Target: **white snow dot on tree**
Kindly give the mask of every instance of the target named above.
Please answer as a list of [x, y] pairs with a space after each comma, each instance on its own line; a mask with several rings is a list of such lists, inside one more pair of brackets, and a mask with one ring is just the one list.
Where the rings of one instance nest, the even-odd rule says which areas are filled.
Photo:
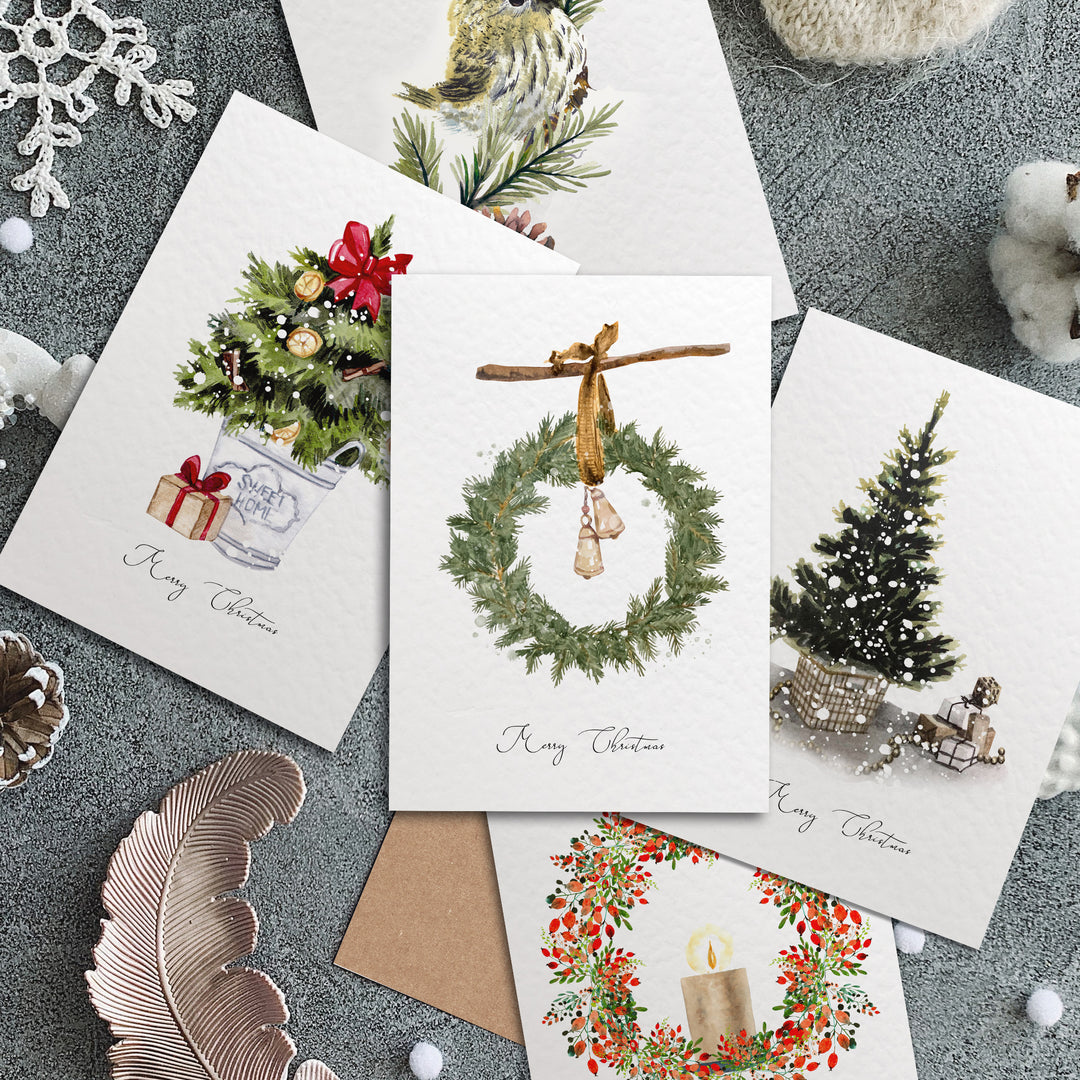
[[858, 602], [855, 597], [848, 597], [845, 602], [845, 604], [848, 608], [852, 608], [856, 607]]
[[205, 383], [206, 379], [205, 373], [201, 372], [196, 372], [193, 376], [193, 381], [198, 385]]
[[829, 588], [834, 589], [838, 588], [842, 583], [841, 579], [836, 575], [832, 575], [828, 580], [828, 584]]

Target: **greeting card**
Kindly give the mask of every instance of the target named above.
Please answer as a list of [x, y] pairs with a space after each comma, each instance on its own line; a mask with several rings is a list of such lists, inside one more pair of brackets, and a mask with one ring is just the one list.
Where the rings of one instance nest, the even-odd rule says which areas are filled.
[[[573, 272], [570, 262], [416, 185], [308, 128], [239, 95], [232, 99], [0, 558], [0, 583], [329, 749], [334, 749], [387, 645], [387, 525], [390, 430], [390, 328], [392, 284], [414, 275], [497, 268], [504, 272]], [[297, 176], [300, 161], [315, 187]]]
[[[395, 456], [391, 550], [392, 639], [390, 801], [392, 809], [555, 809], [632, 802], [657, 809], [764, 810], [767, 804], [766, 725], [748, 722], [768, 665], [767, 627], [769, 444], [769, 284], [762, 278], [408, 278], [395, 285]], [[723, 761], [724, 781], [688, 782], [697, 761]]]
[[773, 317], [794, 315], [796, 307], [707, 0], [668, 0], [660, 7], [648, 0], [307, 0], [284, 0], [283, 7], [319, 129], [435, 190], [578, 260], [589, 274], [748, 274], [773, 278]]
[[841, 1080], [915, 1080], [916, 1074], [890, 921], [837, 899], [616, 815], [489, 815], [490, 831], [531, 1075], [537, 1080], [586, 1080], [591, 1076], [660, 1076], [800, 1079], [819, 1069]]
[[[763, 862], [779, 872], [973, 946], [980, 944], [1080, 674], [1080, 580], [1060, 568], [1071, 566], [1071, 521], [1080, 498], [1080, 482], [1072, 466], [1080, 451], [1080, 413], [1073, 407], [824, 314], [809, 314], [773, 407], [774, 456], [771, 612], [774, 647], [768, 694], [772, 736], [770, 814], [757, 818], [648, 816], [645, 820], [741, 859]], [[766, 708], [764, 683], [759, 691], [761, 716]]]

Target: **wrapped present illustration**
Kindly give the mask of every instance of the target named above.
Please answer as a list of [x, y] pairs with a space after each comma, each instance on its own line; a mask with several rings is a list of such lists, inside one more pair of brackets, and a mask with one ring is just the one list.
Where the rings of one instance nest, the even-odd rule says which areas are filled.
[[957, 729], [966, 732], [968, 724], [968, 719], [971, 715], [980, 713], [980, 709], [969, 696], [963, 695], [956, 697], [948, 697], [943, 700], [937, 712], [937, 717]]
[[201, 460], [197, 454], [186, 459], [177, 473], [162, 475], [146, 512], [189, 540], [214, 542], [233, 504], [230, 497], [216, 494], [229, 485], [231, 478], [229, 474], [221, 471], [213, 472], [204, 478], [200, 478]]
[[951, 736], [941, 742], [936, 758], [937, 762], [955, 771], [962, 772], [975, 764], [978, 752], [974, 742], [955, 736]]
[[982, 711], [999, 702], [1001, 688], [999, 684], [993, 677], [983, 676], [977, 679], [971, 698]]
[[947, 738], [956, 736], [957, 732], [956, 728], [937, 717], [926, 714], [920, 714], [914, 733], [918, 735], [920, 744], [933, 746], [939, 744]]

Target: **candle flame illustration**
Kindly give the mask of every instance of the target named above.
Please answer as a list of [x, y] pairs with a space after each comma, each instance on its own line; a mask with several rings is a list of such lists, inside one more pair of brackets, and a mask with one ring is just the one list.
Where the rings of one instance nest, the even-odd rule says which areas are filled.
[[725, 970], [730, 966], [733, 954], [733, 937], [728, 931], [714, 924], [706, 924], [693, 932], [686, 949], [686, 959], [693, 972], [700, 974]]

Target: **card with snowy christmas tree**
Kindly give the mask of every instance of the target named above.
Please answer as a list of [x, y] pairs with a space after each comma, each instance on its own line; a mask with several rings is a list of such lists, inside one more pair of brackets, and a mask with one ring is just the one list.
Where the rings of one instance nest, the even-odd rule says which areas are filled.
[[809, 313], [773, 407], [772, 675], [759, 689], [760, 715], [771, 722], [770, 812], [759, 818], [648, 816], [643, 820], [972, 946], [980, 945], [1080, 675], [1080, 579], [1072, 572], [1072, 529], [1080, 501], [1080, 412], [1074, 407], [817, 311]]
[[335, 747], [387, 646], [388, 508], [391, 284], [418, 275], [484, 270], [527, 274], [572, 273], [576, 265], [248, 98], [233, 97], [97, 364], [93, 375], [0, 557], [1, 583], [329, 750]]
[[[768, 675], [768, 613], [770, 286], [765, 278], [651, 277], [423, 278], [410, 276], [395, 284], [395, 445], [391, 549], [390, 808], [553, 811], [635, 803], [657, 810], [766, 810], [768, 727], [753, 719], [760, 686]], [[723, 782], [690, 783], [696, 763], [723, 762]]]
[[916, 1071], [890, 920], [841, 900], [615, 814], [487, 815], [530, 1071], [534, 1080], [584, 1080], [606, 1076], [805, 1080], [818, 1070], [838, 1080], [916, 1080]]
[[317, 124], [325, 132], [427, 186], [495, 218], [580, 261], [585, 274], [740, 274], [772, 277], [774, 318], [793, 315], [797, 308], [707, 0], [528, 0], [283, 0], [283, 7]]

